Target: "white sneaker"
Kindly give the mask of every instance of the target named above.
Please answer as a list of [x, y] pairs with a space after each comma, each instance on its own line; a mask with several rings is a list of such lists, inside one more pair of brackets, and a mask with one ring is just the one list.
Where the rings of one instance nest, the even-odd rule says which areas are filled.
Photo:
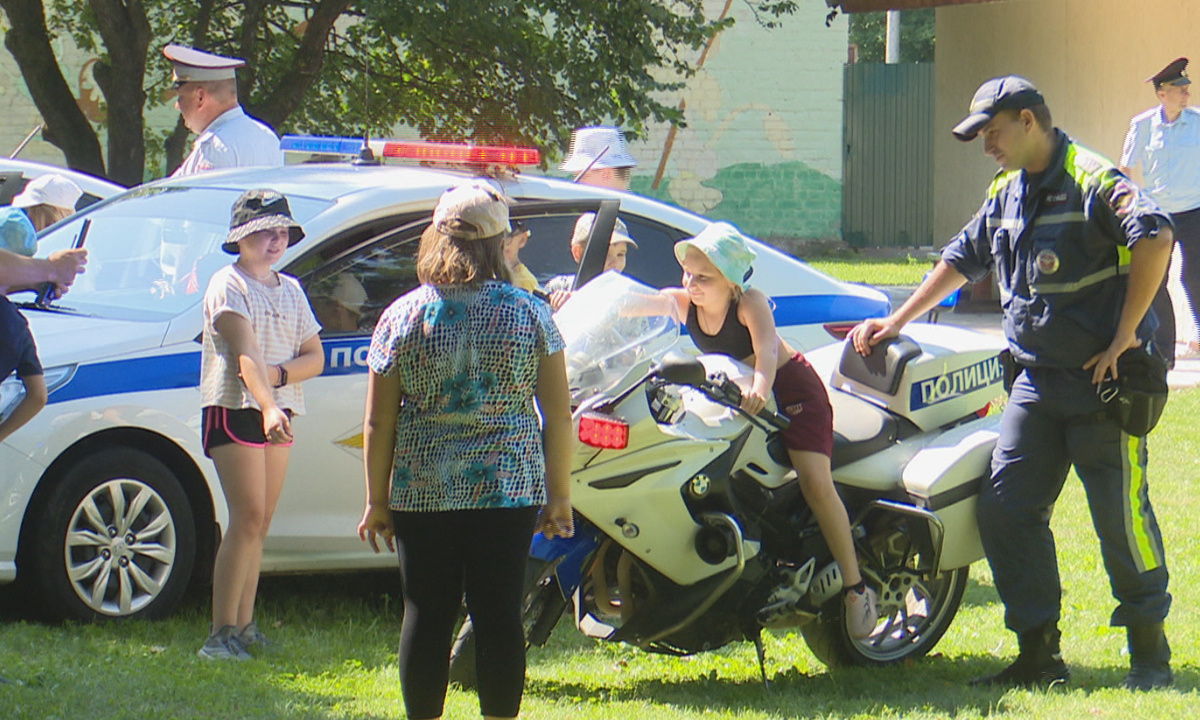
[[878, 623], [878, 613], [876, 605], [876, 593], [867, 585], [861, 592], [850, 590], [845, 593], [845, 615], [848, 634], [855, 639], [863, 639], [869, 637], [875, 630]]

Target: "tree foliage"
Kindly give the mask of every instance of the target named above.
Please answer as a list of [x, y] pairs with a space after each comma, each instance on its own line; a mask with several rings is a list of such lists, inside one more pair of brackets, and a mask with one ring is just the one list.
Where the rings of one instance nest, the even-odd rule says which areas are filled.
[[[935, 45], [935, 9], [904, 10], [900, 13], [901, 33], [901, 62], [933, 62]], [[867, 13], [857, 13], [850, 15], [849, 37], [851, 43], [857, 45], [859, 62], [886, 62], [886, 36], [887, 12]]]
[[[47, 125], [47, 139], [63, 149], [69, 165], [134, 185], [142, 179], [147, 144], [151, 155], [166, 152], [168, 168], [181, 162], [188, 132], [180, 123], [169, 133], [147, 138], [142, 118], [147, 107], [169, 102], [169, 64], [161, 54], [162, 46], [172, 41], [248, 60], [238, 73], [243, 106], [279, 131], [380, 136], [401, 122], [429, 138], [531, 143], [553, 152], [564, 145], [571, 128], [593, 122], [616, 122], [636, 136], [648, 121], [682, 122], [681, 111], [663, 101], [689, 77], [701, 46], [732, 21], [705, 18], [702, 0], [446, 0], [157, 0], [0, 0], [13, 28], [5, 37]], [[105, 168], [92, 126], [63, 99], [69, 90], [54, 62], [48, 36], [68, 35], [77, 46], [100, 57], [93, 73], [106, 101], [109, 154]], [[771, 26], [796, 9], [795, 0], [740, 0], [750, 6], [759, 22]], [[34, 37], [40, 21], [48, 41]]]

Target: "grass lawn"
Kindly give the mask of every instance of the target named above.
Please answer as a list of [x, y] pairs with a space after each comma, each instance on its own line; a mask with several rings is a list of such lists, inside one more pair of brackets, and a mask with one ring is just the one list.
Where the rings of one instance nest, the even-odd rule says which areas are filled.
[[814, 268], [844, 281], [883, 286], [917, 286], [934, 265], [929, 259], [910, 256], [898, 259], [868, 258], [843, 259], [829, 258], [805, 258], [806, 262]]
[[[1047, 692], [967, 688], [968, 678], [997, 670], [1016, 654], [1014, 637], [1002, 628], [1002, 611], [985, 564], [975, 564], [963, 609], [932, 656], [903, 666], [830, 672], [814, 660], [797, 634], [766, 634], [770, 691], [760, 683], [753, 647], [746, 642], [690, 658], [669, 658], [585, 640], [564, 620], [546, 648], [531, 651], [523, 718], [610, 718], [664, 720], [709, 718], [849, 720], [863, 718], [1108, 718], [1129, 720], [1200, 718], [1200, 616], [1192, 599], [1200, 593], [1200, 436], [1191, 424], [1200, 414], [1200, 389], [1176, 392], [1151, 440], [1151, 491], [1166, 540], [1175, 604], [1168, 623], [1177, 681], [1174, 689], [1139, 695], [1112, 689], [1127, 669], [1123, 632], [1106, 625], [1113, 606], [1079, 482], [1069, 481], [1054, 516], [1064, 588], [1064, 655], [1074, 674], [1069, 689]], [[239, 664], [203, 662], [194, 656], [207, 627], [206, 602], [196, 601], [168, 621], [49, 626], [19, 620], [7, 609], [0, 623], [0, 717], [16, 719], [287, 718], [404, 718], [394, 656], [399, 629], [396, 575], [390, 574], [269, 578], [264, 581], [258, 621], [279, 647], [256, 661]], [[451, 690], [445, 718], [478, 718], [475, 695]]]

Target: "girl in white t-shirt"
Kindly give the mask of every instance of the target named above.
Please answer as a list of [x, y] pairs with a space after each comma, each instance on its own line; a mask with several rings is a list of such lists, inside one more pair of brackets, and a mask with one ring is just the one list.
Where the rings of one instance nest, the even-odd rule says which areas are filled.
[[318, 334], [320, 329], [298, 280], [270, 269], [289, 247], [305, 236], [292, 217], [285, 197], [269, 189], [243, 192], [233, 206], [230, 234], [221, 248], [239, 258], [213, 275], [205, 294], [201, 381], [204, 451], [214, 461], [229, 510], [229, 521], [214, 563], [211, 635], [197, 654], [207, 659], [249, 659], [247, 647], [268, 643], [254, 622], [254, 607], [264, 540], [284, 482], [292, 439], [291, 416], [305, 412], [299, 382], [322, 373], [325, 357]]

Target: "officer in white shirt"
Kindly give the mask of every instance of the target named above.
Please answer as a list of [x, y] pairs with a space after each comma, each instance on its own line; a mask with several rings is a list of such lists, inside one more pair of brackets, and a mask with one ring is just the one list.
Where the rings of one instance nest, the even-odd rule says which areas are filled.
[[238, 100], [235, 68], [245, 65], [245, 60], [212, 54], [170, 43], [163, 50], [164, 55], [173, 62], [176, 105], [187, 127], [198, 136], [189, 155], [172, 176], [185, 176], [216, 169], [256, 166], [281, 166], [284, 162], [278, 136], [266, 125], [246, 115]]

